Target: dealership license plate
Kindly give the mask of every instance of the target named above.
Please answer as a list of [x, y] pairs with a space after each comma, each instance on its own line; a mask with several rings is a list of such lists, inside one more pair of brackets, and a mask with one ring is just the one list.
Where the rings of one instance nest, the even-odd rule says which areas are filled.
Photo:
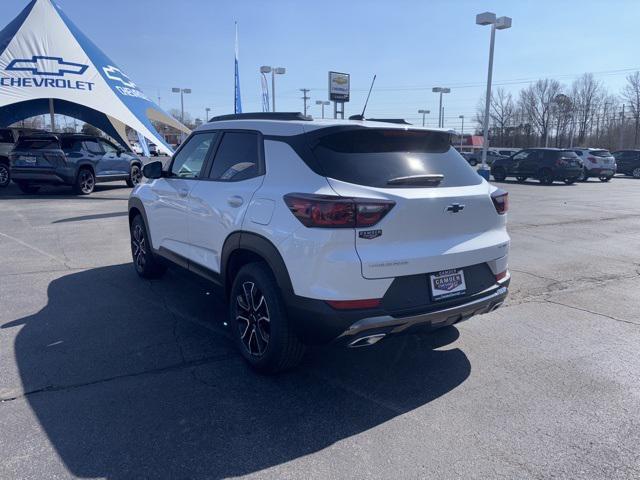
[[466, 286], [463, 269], [455, 269], [438, 272], [430, 275], [430, 283], [432, 296], [433, 300], [442, 300], [453, 297], [464, 295], [466, 291]]
[[34, 156], [20, 156], [19, 158], [21, 162], [27, 164], [32, 165], [37, 163], [37, 158]]

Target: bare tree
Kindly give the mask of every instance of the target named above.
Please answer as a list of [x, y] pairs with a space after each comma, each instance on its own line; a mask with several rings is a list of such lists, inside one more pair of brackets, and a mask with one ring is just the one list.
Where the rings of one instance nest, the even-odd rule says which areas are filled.
[[578, 143], [582, 144], [590, 131], [594, 120], [595, 114], [599, 107], [604, 94], [602, 85], [594, 79], [593, 73], [586, 73], [573, 82], [571, 91], [571, 95], [574, 105], [574, 118], [577, 128], [577, 137]]
[[626, 77], [627, 83], [623, 89], [622, 93], [622, 97], [628, 106], [634, 121], [634, 146], [637, 147], [638, 143], [638, 138], [640, 123], [640, 72], [636, 71], [636, 72]]
[[536, 130], [540, 135], [540, 140], [543, 145], [547, 144], [552, 116], [553, 103], [556, 97], [562, 90], [562, 86], [557, 80], [551, 79], [541, 79], [524, 89], [520, 92], [519, 103], [521, 109], [526, 113]]
[[[498, 88], [492, 95], [490, 106], [490, 132], [494, 137], [497, 136], [499, 140], [499, 145], [506, 146], [505, 141], [505, 137], [515, 120], [516, 110], [516, 105], [511, 94], [502, 88]], [[484, 129], [484, 110], [485, 102], [484, 97], [479, 101], [474, 119], [478, 124], [481, 131]]]

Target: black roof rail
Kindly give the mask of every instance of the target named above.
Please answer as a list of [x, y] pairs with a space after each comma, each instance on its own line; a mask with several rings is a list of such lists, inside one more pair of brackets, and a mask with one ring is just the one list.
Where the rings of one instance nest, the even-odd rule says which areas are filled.
[[252, 113], [246, 113], [222, 115], [211, 118], [209, 122], [236, 120], [269, 120], [292, 121], [311, 121], [314, 119], [310, 116], [306, 116], [300, 112], [254, 112]]
[[390, 118], [386, 119], [382, 118], [367, 118], [366, 121], [379, 122], [392, 123], [396, 124], [413, 125], [404, 119], [398, 118]]

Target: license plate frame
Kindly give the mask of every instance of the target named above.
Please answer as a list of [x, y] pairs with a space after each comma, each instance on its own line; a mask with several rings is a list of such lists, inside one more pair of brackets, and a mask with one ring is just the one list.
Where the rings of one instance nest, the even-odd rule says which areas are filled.
[[433, 301], [440, 301], [457, 297], [462, 296], [466, 294], [466, 281], [463, 269], [450, 269], [429, 274], [429, 288], [431, 297]]

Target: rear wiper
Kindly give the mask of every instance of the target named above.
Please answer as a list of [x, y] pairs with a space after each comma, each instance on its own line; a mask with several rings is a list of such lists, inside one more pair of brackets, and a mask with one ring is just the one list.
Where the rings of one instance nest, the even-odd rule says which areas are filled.
[[444, 175], [440, 174], [429, 174], [427, 175], [418, 175], [401, 177], [393, 178], [387, 181], [387, 185], [417, 185], [432, 186], [436, 186], [440, 184], [444, 178]]

